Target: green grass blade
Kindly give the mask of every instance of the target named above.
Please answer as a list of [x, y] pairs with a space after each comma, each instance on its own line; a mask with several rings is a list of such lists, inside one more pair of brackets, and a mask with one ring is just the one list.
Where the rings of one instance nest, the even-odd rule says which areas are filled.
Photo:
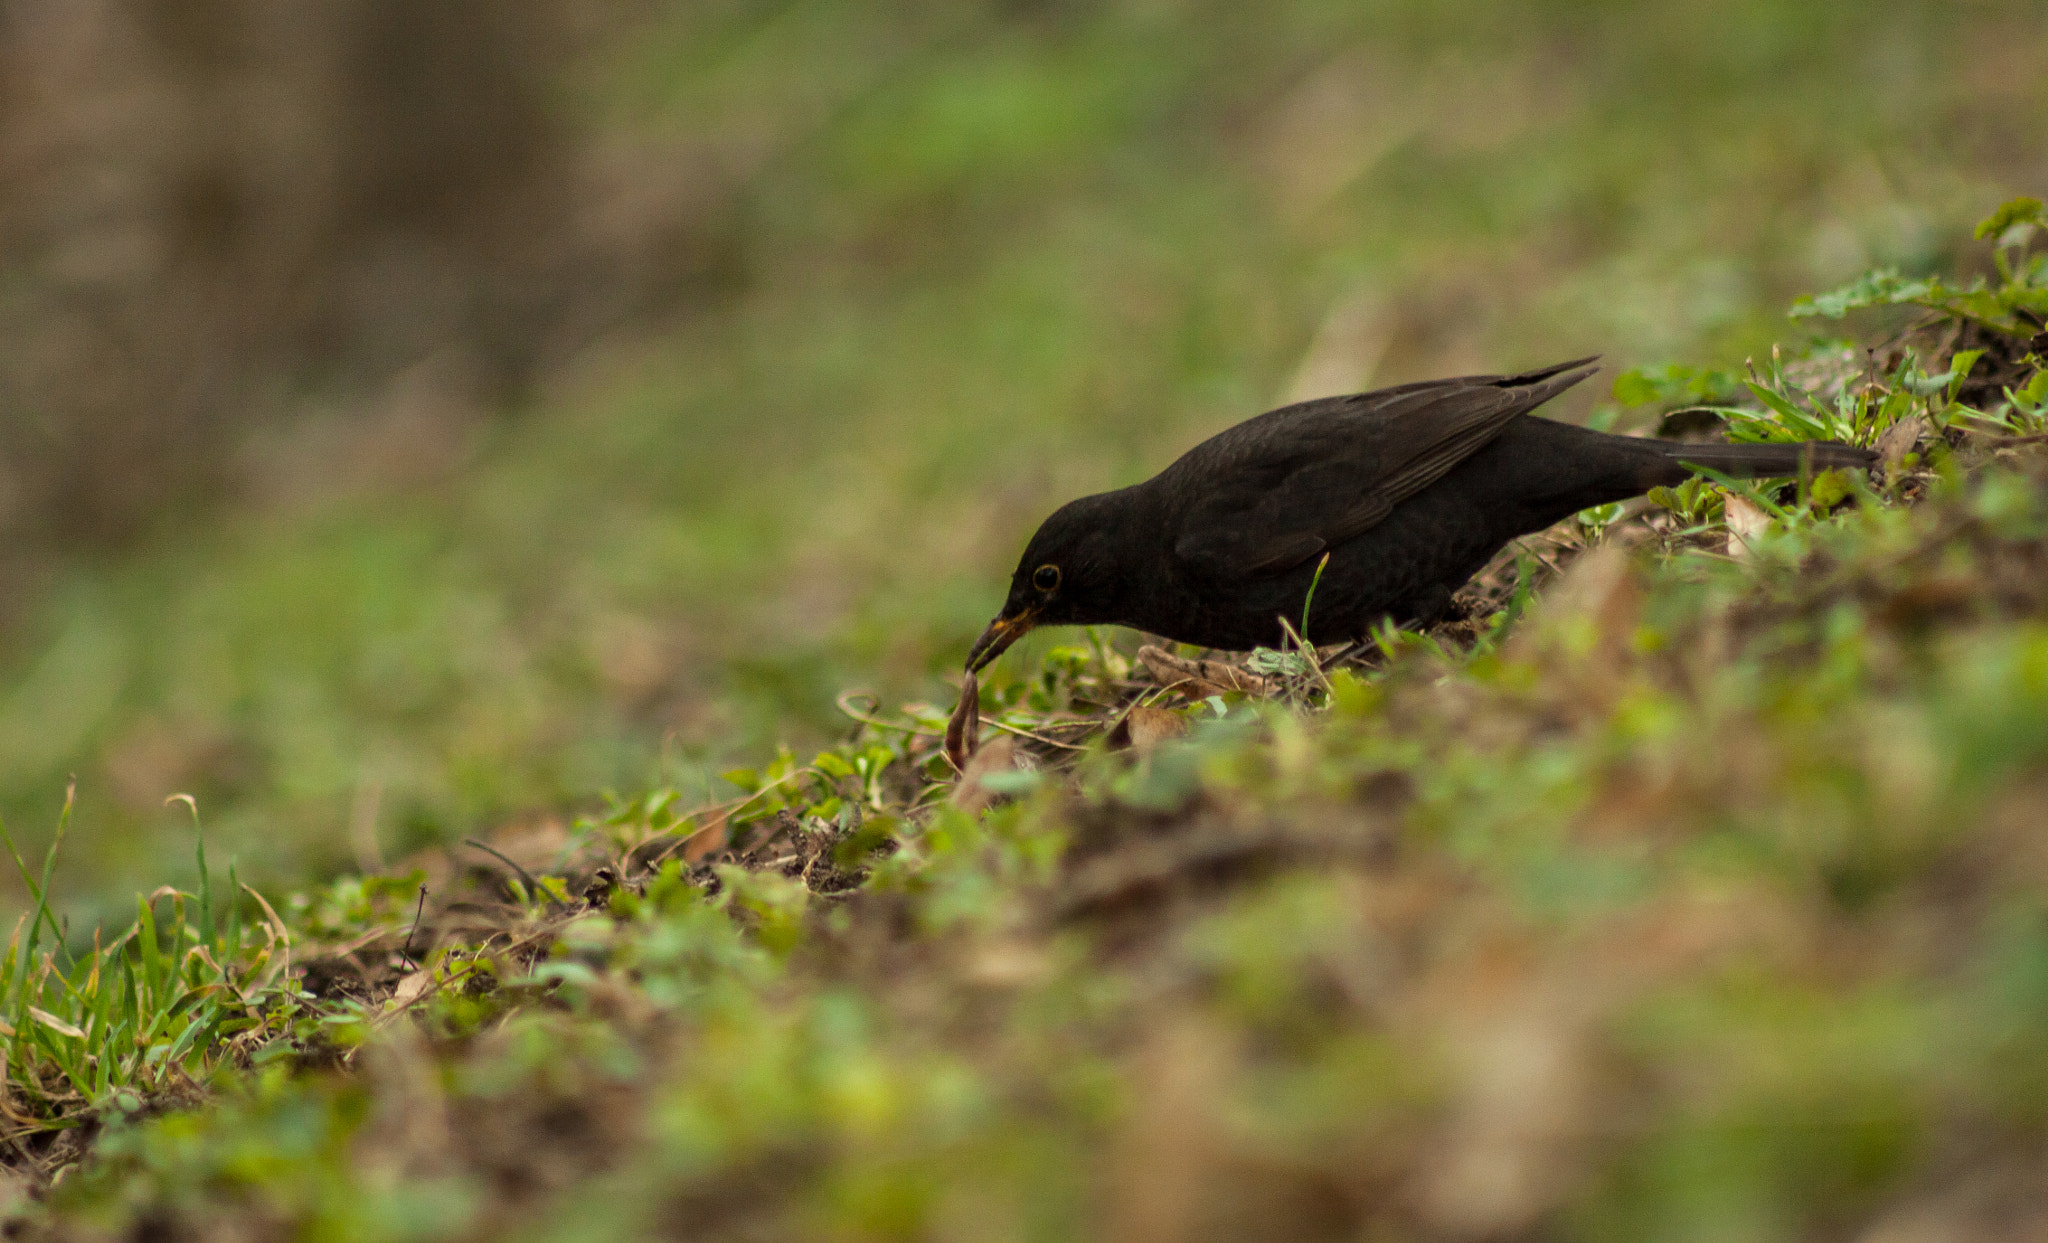
[[[4, 817], [0, 817], [0, 841], [4, 843], [32, 900], [40, 901], [42, 897], [42, 889], [28, 869], [22, 856], [5, 824]], [[59, 933], [52, 915], [49, 919], [53, 935]]]
[[1820, 422], [1785, 398], [1765, 386], [1754, 381], [1744, 381], [1745, 385], [1754, 396], [1782, 419], [1789, 428], [1804, 439], [1826, 439], [1827, 432]]
[[216, 955], [223, 974], [231, 983], [236, 960], [240, 958], [243, 931], [240, 899], [241, 887], [234, 863], [231, 859], [229, 870], [229, 884], [226, 918], [226, 927], [222, 942], [216, 949]]
[[48, 886], [62, 842], [66, 834], [75, 800], [76, 785], [74, 780], [68, 787], [56, 834], [46, 854], [40, 884], [31, 885], [36, 898], [36, 906], [29, 923], [29, 937], [21, 955], [20, 965], [23, 997], [27, 997], [26, 980], [28, 966], [40, 941], [40, 933], [43, 923], [48, 922], [61, 941], [61, 932], [48, 910]]
[[192, 820], [195, 836], [195, 853], [199, 884], [199, 932], [203, 942], [212, 943], [215, 934], [209, 872], [205, 854], [203, 829], [195, 800], [190, 794], [173, 794], [165, 803], [182, 802], [187, 806]]

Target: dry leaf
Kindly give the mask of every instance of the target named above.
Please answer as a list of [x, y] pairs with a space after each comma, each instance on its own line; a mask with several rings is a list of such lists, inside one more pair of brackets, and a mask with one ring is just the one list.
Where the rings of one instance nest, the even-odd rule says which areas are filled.
[[1740, 557], [1744, 555], [1753, 541], [1770, 527], [1770, 516], [1746, 497], [1736, 493], [1724, 492], [1724, 519], [1729, 531], [1727, 551], [1730, 556]]
[[1011, 771], [1017, 768], [1017, 748], [1014, 739], [1002, 734], [971, 755], [950, 797], [954, 806], [971, 814], [980, 812], [995, 802], [998, 795], [985, 784], [985, 778], [998, 773]]
[[1927, 429], [1925, 420], [1918, 415], [1898, 421], [1878, 438], [1874, 448], [1888, 477], [1894, 475], [1905, 457], [1914, 450]]
[[400, 979], [394, 989], [391, 1000], [393, 1007], [404, 1007], [419, 999], [432, 984], [432, 971], [423, 969], [411, 972]]
[[37, 1007], [31, 1006], [27, 1008], [28, 1015], [45, 1027], [62, 1035], [81, 1040], [85, 1039], [85, 1033], [78, 1027]]
[[682, 848], [681, 855], [686, 862], [693, 865], [726, 846], [729, 840], [729, 827], [726, 814], [721, 813], [691, 834]]
[[1107, 743], [1111, 750], [1135, 749], [1141, 751], [1148, 750], [1162, 740], [1184, 736], [1190, 728], [1188, 720], [1181, 713], [1168, 709], [1135, 706], [1121, 718], [1108, 734]]

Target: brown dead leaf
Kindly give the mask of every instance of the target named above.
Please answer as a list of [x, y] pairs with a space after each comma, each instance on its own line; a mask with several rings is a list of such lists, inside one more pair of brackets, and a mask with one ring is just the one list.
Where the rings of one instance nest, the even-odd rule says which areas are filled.
[[408, 973], [399, 980], [392, 993], [391, 1003], [394, 1008], [402, 1008], [409, 1005], [423, 996], [432, 984], [432, 971], [423, 969]]
[[1755, 539], [1769, 529], [1770, 516], [1746, 497], [1736, 493], [1724, 492], [1724, 519], [1729, 531], [1727, 554], [1734, 557], [1744, 556]]
[[709, 855], [723, 848], [728, 844], [730, 835], [727, 816], [721, 813], [691, 834], [681, 852], [682, 856], [687, 863], [694, 865]]
[[1145, 752], [1164, 740], [1185, 736], [1190, 727], [1187, 718], [1175, 710], [1140, 706], [1129, 710], [1107, 734], [1107, 744], [1110, 750], [1134, 749]]
[[951, 795], [952, 805], [971, 814], [984, 810], [996, 801], [998, 794], [985, 785], [985, 778], [998, 773], [1011, 771], [1017, 768], [1018, 749], [1014, 738], [1002, 734], [973, 753]]
[[1918, 415], [1897, 422], [1878, 438], [1875, 448], [1887, 478], [1894, 476], [1905, 457], [1914, 450], [1927, 429], [1926, 421]]

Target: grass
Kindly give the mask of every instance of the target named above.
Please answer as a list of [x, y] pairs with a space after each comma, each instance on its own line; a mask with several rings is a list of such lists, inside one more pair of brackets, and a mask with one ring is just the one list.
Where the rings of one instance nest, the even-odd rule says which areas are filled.
[[[249, 1064], [257, 1051], [292, 1032], [299, 1009], [289, 977], [291, 935], [275, 911], [228, 872], [228, 892], [216, 900], [201, 837], [196, 848], [199, 892], [192, 895], [167, 887], [138, 899], [135, 921], [128, 930], [105, 945], [96, 931], [89, 952], [74, 952], [49, 905], [50, 884], [73, 808], [69, 797], [38, 878], [7, 841], [23, 883], [36, 898], [35, 910], [16, 926], [0, 966], [0, 1013], [4, 1013], [9, 1132], [15, 1161], [36, 1163], [24, 1140], [66, 1152], [83, 1151], [77, 1143], [63, 1144], [64, 1134], [175, 1101], [200, 1099], [217, 1070]], [[245, 924], [245, 896], [261, 918]]]
[[[366, 819], [390, 860], [542, 813], [571, 823], [597, 791], [675, 784], [708, 801], [726, 791], [717, 774], [785, 740], [816, 751], [843, 726], [833, 700], [852, 684], [896, 700], [930, 698], [988, 613], [1019, 534], [1059, 500], [1142, 477], [1187, 445], [1310, 384], [1339, 387], [1555, 361], [1602, 348], [1617, 371], [1674, 358], [1720, 364], [1767, 353], [1786, 300], [1880, 266], [1965, 285], [1991, 258], [1964, 230], [2001, 198], [2038, 183], [2045, 73], [2031, 4], [1892, 0], [1852, 7], [1737, 0], [1523, 5], [1332, 4], [912, 7], [798, 3], [654, 3], [619, 37], [594, 44], [556, 94], [563, 132], [604, 176], [583, 200], [600, 226], [642, 224], [691, 253], [648, 255], [703, 275], [649, 312], [560, 328], [527, 397], [448, 429], [447, 468], [422, 480], [373, 470], [413, 442], [369, 442], [358, 462], [321, 435], [346, 410], [409, 411], [414, 390], [337, 391], [323, 373], [294, 389], [242, 498], [207, 513], [170, 515], [135, 547], [50, 563], [0, 638], [0, 807], [38, 855], [70, 774], [80, 790], [59, 896], [113, 920], [132, 889], [190, 876], [187, 825], [162, 799], [188, 790], [207, 808], [210, 839], [262, 888], [356, 867], [351, 823]], [[0, 901], [34, 904], [11, 880]]]
[[[1266, 695], [1161, 681], [1106, 635], [1005, 664], [984, 693], [984, 746], [958, 786], [939, 755], [945, 709], [846, 696], [841, 740], [725, 775], [738, 795], [708, 803], [673, 785], [618, 799], [525, 863], [510, 836], [438, 872], [343, 878], [270, 907], [233, 884], [147, 900], [131, 933], [65, 958], [46, 908], [54, 849], [6, 963], [12, 1168], [40, 1193], [14, 1227], [32, 1237], [599, 1238], [1819, 1238], [1893, 1230], [2010, 1231], [2044, 1219], [2031, 1171], [2048, 1122], [2041, 1071], [2047, 995], [2048, 453], [2024, 428], [2043, 360], [2033, 322], [2010, 323], [1966, 366], [1952, 308], [1935, 308], [1867, 355], [1826, 342], [1774, 358], [1719, 417], [1760, 439], [1819, 420], [1887, 453], [1879, 476], [1789, 480], [1746, 493], [1761, 527], [1731, 533], [1732, 495], [1708, 482], [1564, 524], [1508, 553], [1467, 592], [1470, 616], [1425, 635], [1388, 631], [1362, 663], [1305, 650], [1264, 656]], [[1132, 709], [1177, 715], [1185, 727], [1112, 750], [1113, 723]], [[2044, 274], [2032, 261], [2006, 264], [1993, 294], [2022, 306]], [[1700, 381], [1669, 370], [1631, 382], [1686, 390], [1656, 402], [1686, 412]]]

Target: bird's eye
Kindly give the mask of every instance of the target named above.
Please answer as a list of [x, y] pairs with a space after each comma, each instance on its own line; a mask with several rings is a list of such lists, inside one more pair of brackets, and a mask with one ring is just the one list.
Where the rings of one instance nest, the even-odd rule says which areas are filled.
[[1060, 568], [1052, 564], [1046, 564], [1039, 567], [1035, 572], [1032, 580], [1035, 587], [1042, 592], [1049, 593], [1057, 589], [1061, 580]]

